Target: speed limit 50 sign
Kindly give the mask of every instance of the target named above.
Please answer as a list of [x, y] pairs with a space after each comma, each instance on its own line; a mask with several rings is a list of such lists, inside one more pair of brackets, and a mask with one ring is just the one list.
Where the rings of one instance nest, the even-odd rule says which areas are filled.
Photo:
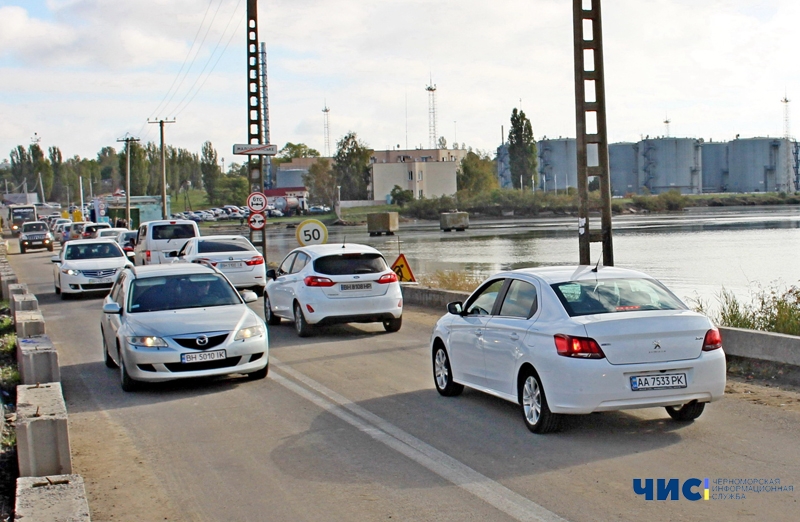
[[262, 212], [266, 209], [267, 203], [267, 198], [263, 193], [259, 192], [253, 192], [248, 196], [247, 200], [247, 204], [251, 212]]
[[314, 219], [306, 219], [297, 226], [296, 233], [297, 242], [302, 246], [321, 244], [327, 243], [328, 237], [328, 231], [324, 224], [318, 220]]

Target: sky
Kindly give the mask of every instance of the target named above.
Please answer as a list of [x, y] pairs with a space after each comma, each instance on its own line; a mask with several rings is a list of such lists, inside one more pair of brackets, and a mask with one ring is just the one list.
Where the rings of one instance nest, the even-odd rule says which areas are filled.
[[[437, 133], [448, 141], [493, 154], [508, 129], [512, 110], [520, 107], [531, 121], [535, 139], [576, 136], [571, 0], [259, 0], [258, 37], [267, 45], [271, 143], [303, 143], [325, 153], [323, 107], [329, 107], [330, 149], [349, 131], [375, 150], [429, 146], [429, 101], [426, 85], [436, 85]], [[158, 143], [158, 127], [147, 120], [176, 119], [166, 127], [166, 143], [198, 152], [207, 140], [228, 163], [244, 159], [232, 154], [233, 143], [247, 143], [247, 116], [245, 0], [0, 0], [0, 161], [14, 148], [40, 138], [41, 147], [59, 146], [64, 156], [94, 157], [103, 146], [122, 147], [117, 141], [127, 135]], [[602, 0], [608, 133], [612, 143], [666, 135], [668, 118], [670, 136], [719, 140], [784, 135], [784, 96], [800, 101], [800, 68], [794, 66], [800, 3], [794, 0]]]

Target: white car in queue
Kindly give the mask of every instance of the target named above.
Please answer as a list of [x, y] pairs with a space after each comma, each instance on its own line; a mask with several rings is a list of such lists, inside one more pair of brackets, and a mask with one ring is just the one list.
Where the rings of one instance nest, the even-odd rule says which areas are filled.
[[203, 236], [189, 239], [178, 251], [169, 252], [166, 256], [172, 258], [172, 263], [206, 263], [216, 267], [229, 279], [237, 289], [252, 289], [258, 296], [262, 295], [266, 284], [266, 266], [263, 257], [246, 237], [234, 235], [217, 235], [213, 236]]
[[637, 408], [664, 407], [672, 419], [690, 422], [702, 414], [705, 404], [722, 398], [726, 381], [726, 364], [719, 331], [706, 316], [692, 311], [659, 282], [641, 272], [611, 267], [572, 266], [514, 270], [496, 274], [480, 285], [464, 303], [449, 303], [448, 313], [435, 324], [431, 339], [434, 384], [442, 396], [460, 395], [465, 385], [521, 405], [524, 421], [531, 432], [544, 433], [557, 430], [563, 414], [581, 414]]
[[267, 271], [267, 283], [264, 295], [264, 312], [267, 323], [271, 325], [279, 324], [282, 317], [293, 321], [299, 337], [305, 337], [311, 334], [313, 326], [340, 323], [358, 323], [381, 322], [387, 332], [397, 332], [402, 326], [403, 301], [401, 290], [396, 274], [390, 269], [381, 253], [372, 247], [353, 243], [341, 244], [312, 245], [295, 249], [288, 254], [277, 270], [271, 269]]
[[71, 295], [87, 292], [107, 292], [111, 287], [121, 269], [132, 264], [117, 243], [110, 239], [89, 239], [87, 240], [71, 240], [64, 245], [59, 254], [51, 258], [54, 268], [54, 281], [55, 293], [61, 295], [62, 299], [66, 299]]
[[104, 361], [108, 368], [118, 368], [123, 391], [133, 391], [143, 382], [160, 382], [184, 378], [213, 376], [240, 373], [251, 379], [262, 379], [268, 374], [268, 332], [263, 320], [246, 305], [258, 299], [254, 292], [244, 291], [240, 294], [218, 270], [201, 264], [162, 264], [140, 267], [129, 267], [122, 272], [104, 302], [101, 323]]

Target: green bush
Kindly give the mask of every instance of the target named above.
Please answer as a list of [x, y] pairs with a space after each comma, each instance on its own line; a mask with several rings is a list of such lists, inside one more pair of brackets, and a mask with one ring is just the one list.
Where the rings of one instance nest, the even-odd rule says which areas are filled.
[[[800, 288], [791, 287], [787, 289], [771, 288], [767, 289], [759, 288], [751, 292], [751, 299], [749, 303], [740, 301], [729, 291], [723, 288], [717, 297], [720, 307], [719, 312], [711, 317], [719, 326], [724, 326], [772, 332], [800, 336]], [[708, 307], [703, 303], [696, 303], [695, 309], [705, 314]]]

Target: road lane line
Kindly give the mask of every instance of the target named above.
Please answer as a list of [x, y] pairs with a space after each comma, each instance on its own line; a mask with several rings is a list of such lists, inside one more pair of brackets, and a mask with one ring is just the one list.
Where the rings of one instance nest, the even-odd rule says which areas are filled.
[[348, 399], [275, 359], [270, 356], [270, 366], [305, 385], [308, 389], [281, 375], [271, 372], [270, 377], [276, 382], [358, 429], [374, 439], [395, 450], [428, 469], [446, 480], [465, 490], [515, 519], [527, 522], [567, 522], [566, 520], [532, 501], [518, 494], [404, 431], [378, 416], [357, 405]]

